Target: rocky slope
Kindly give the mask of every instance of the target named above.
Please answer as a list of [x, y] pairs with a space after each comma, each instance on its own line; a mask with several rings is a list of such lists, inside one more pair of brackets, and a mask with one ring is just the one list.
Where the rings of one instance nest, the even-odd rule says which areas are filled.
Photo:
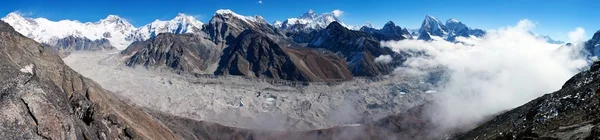
[[595, 62], [590, 69], [582, 72], [574, 76], [565, 83], [560, 90], [545, 95], [516, 108], [499, 115], [490, 121], [483, 124], [473, 130], [457, 136], [456, 139], [587, 139], [600, 139], [600, 110], [597, 105], [600, 105], [599, 91], [600, 87], [600, 62]]
[[213, 73], [216, 67], [216, 65], [222, 53], [222, 48], [215, 45], [212, 41], [202, 34], [189, 34], [177, 35], [170, 33], [163, 33], [151, 39], [144, 41], [132, 43], [128, 48], [121, 52], [123, 55], [130, 56], [125, 63], [127, 66], [134, 67], [139, 65], [148, 68], [155, 68], [166, 67], [176, 71], [176, 72], [199, 73]]
[[218, 10], [207, 24], [204, 25], [202, 30], [210, 37], [215, 44], [228, 44], [227, 42], [234, 40], [240, 34], [244, 31], [250, 29], [261, 32], [265, 34], [276, 35], [281, 35], [278, 29], [272, 26], [265, 21], [262, 17], [258, 16], [253, 17], [240, 15], [230, 10]]
[[[312, 48], [323, 49], [336, 53], [345, 59], [348, 63], [348, 67], [354, 76], [374, 76], [388, 74], [393, 71], [394, 67], [400, 65], [406, 58], [406, 56], [395, 52], [388, 48], [380, 46], [379, 40], [368, 34], [360, 31], [353, 31], [348, 29], [336, 22], [332, 22], [326, 29], [308, 33], [300, 33], [292, 34], [288, 33], [288, 36], [292, 37], [296, 42], [308, 43], [308, 47]], [[376, 58], [382, 56], [389, 56], [394, 60], [389, 63], [382, 63], [374, 61]]]
[[3, 48], [0, 54], [0, 83], [1, 87], [0, 110], [2, 114], [0, 121], [0, 137], [14, 139], [152, 139], [178, 139], [176, 135], [166, 127], [153, 119], [150, 115], [117, 99], [93, 81], [82, 76], [64, 64], [60, 57], [36, 42], [18, 33], [8, 24], [0, 21], [0, 47]]
[[341, 80], [347, 80], [352, 78], [352, 74], [348, 70], [345, 61], [335, 55], [319, 53], [305, 48], [296, 48], [299, 46], [290, 46], [292, 43], [279, 42], [259, 32], [251, 30], [246, 30], [238, 36], [224, 52], [219, 63], [219, 67], [215, 73], [218, 75], [228, 74], [233, 75], [242, 75], [250, 77], [262, 77], [300, 81], [318, 81]]
[[91, 40], [87, 38], [69, 36], [64, 38], [55, 41], [49, 42], [50, 47], [52, 47], [59, 51], [69, 52], [74, 51], [96, 51], [109, 50], [116, 49], [111, 45], [109, 40], [104, 38], [102, 39], [95, 40]]

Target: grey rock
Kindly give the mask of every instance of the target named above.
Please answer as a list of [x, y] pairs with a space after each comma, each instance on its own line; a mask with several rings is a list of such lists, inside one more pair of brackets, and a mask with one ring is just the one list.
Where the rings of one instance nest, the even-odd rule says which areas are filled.
[[[87, 38], [83, 37], [79, 37], [69, 36], [49, 43], [50, 46], [57, 50], [62, 52], [65, 51], [67, 52], [72, 51], [96, 51], [109, 50], [116, 49], [111, 45], [109, 40], [105, 38], [96, 40], [91, 40]], [[103, 34], [109, 36], [111, 35], [109, 34]]]
[[[96, 83], [80, 75], [64, 64], [60, 57], [50, 49], [18, 33], [6, 23], [0, 21], [0, 79], [0, 112], [2, 112], [0, 119], [0, 137], [7, 139], [107, 139], [128, 138], [123, 127], [118, 126], [125, 126], [143, 139], [179, 139], [171, 131], [142, 110], [131, 106], [117, 99], [109, 92], [103, 89]], [[111, 114], [118, 114], [117, 119], [122, 120], [119, 125], [107, 124], [104, 118]]]
[[222, 48], [216, 45], [203, 35], [197, 34], [187, 34], [177, 35], [169, 33], [163, 33], [154, 38], [144, 41], [132, 43], [126, 50], [121, 52], [123, 55], [130, 56], [128, 60], [124, 63], [128, 66], [133, 67], [140, 65], [148, 68], [167, 67], [178, 72], [193, 73], [212, 73], [215, 68], [209, 69], [209, 68], [217, 63], [222, 53]]

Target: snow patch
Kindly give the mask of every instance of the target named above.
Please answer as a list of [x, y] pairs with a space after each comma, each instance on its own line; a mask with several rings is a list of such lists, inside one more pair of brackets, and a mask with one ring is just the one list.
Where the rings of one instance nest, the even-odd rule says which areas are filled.
[[33, 70], [34, 66], [35, 65], [31, 64], [26, 66], [25, 67], [20, 69], [20, 71], [24, 73], [28, 73], [33, 74]]

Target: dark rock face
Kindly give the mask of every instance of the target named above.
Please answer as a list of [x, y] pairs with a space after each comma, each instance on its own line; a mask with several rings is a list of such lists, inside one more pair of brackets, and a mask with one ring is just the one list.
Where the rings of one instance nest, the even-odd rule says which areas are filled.
[[400, 27], [395, 25], [392, 21], [389, 21], [389, 22], [385, 24], [383, 28], [380, 30], [372, 28], [367, 27], [365, 26], [360, 29], [360, 31], [365, 32], [370, 34], [377, 39], [381, 41], [387, 41], [392, 40], [397, 41], [407, 39], [412, 37], [411, 33], [405, 27], [404, 29]]
[[591, 39], [585, 42], [584, 47], [583, 53], [588, 59], [592, 59], [592, 57], [600, 58], [600, 30], [596, 32]]
[[484, 35], [485, 35], [486, 32], [480, 29], [471, 29], [461, 22], [460, 21], [456, 22], [457, 21], [448, 20], [445, 25], [449, 35], [448, 36], [447, 40], [450, 41], [456, 41], [456, 37], [468, 37], [473, 36], [480, 37]]
[[233, 41], [229, 47], [225, 49], [220, 61], [219, 66], [215, 74], [220, 75], [242, 75], [252, 77], [263, 77], [281, 79], [303, 81], [320, 81], [347, 80], [352, 78], [351, 74], [348, 70], [344, 60], [332, 54], [326, 54], [318, 53], [312, 50], [289, 47], [282, 45], [284, 42], [278, 42], [263, 34], [257, 31], [247, 30], [241, 34], [237, 39]]
[[590, 70], [582, 72], [574, 76], [563, 85], [562, 89], [553, 93], [547, 94], [519, 107], [497, 116], [490, 121], [466, 133], [458, 135], [455, 139], [559, 139], [598, 139], [598, 125], [600, 125], [600, 96], [599, 92], [600, 84], [600, 70], [598, 70], [600, 63], [596, 62]]
[[110, 93], [94, 82], [80, 75], [64, 64], [59, 56], [51, 50], [18, 33], [6, 23], [0, 21], [0, 50], [0, 111], [2, 115], [0, 119], [0, 137], [7, 139], [179, 139], [169, 129], [156, 121], [148, 114], [117, 99]]
[[[376, 76], [390, 73], [406, 59], [405, 55], [397, 53], [386, 47], [380, 46], [379, 40], [366, 33], [358, 31], [352, 31], [344, 27], [336, 22], [332, 22], [326, 29], [305, 34], [287, 34], [298, 42], [308, 43], [308, 47], [328, 50], [338, 54], [347, 61], [350, 70], [354, 76]], [[383, 55], [390, 55], [394, 60], [390, 63], [379, 63], [375, 62], [375, 58]]]
[[77, 37], [70, 36], [60, 39], [59, 39], [53, 43], [49, 44], [51, 46], [60, 51], [68, 51], [66, 52], [75, 51], [94, 51], [109, 50], [116, 49], [110, 44], [109, 40], [104, 38], [99, 40], [93, 40], [93, 41], [87, 38], [83, 37]]
[[127, 49], [121, 52], [124, 55], [131, 56], [126, 62], [127, 66], [133, 67], [140, 65], [147, 67], [167, 67], [179, 72], [200, 73], [207, 72], [212, 73], [213, 70], [208, 69], [210, 66], [217, 63], [222, 52], [222, 49], [216, 45], [209, 39], [204, 36], [195, 34], [187, 34], [177, 35], [170, 33], [163, 33], [151, 39], [144, 41], [132, 43]]

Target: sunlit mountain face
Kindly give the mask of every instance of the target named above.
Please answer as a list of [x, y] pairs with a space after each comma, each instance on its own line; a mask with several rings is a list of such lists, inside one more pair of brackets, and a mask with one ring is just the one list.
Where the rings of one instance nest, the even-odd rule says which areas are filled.
[[[66, 4], [60, 0], [53, 3], [30, 1], [44, 5], [42, 10], [32, 4], [12, 1], [0, 6], [5, 15], [0, 22], [0, 64], [0, 109], [4, 117], [0, 118], [0, 136], [10, 139], [303, 139], [600, 139], [597, 106], [600, 100], [596, 95], [599, 85], [600, 32], [592, 18], [580, 19], [581, 15], [569, 15], [575, 12], [593, 14], [597, 11], [584, 11], [595, 2], [536, 2], [536, 8], [518, 6], [533, 3], [508, 1], [498, 2], [447, 1], [424, 4], [420, 2], [379, 1], [375, 3], [308, 0], [301, 3], [266, 1], [239, 1], [217, 2], [185, 1], [173, 5], [162, 1], [126, 2], [117, 3], [100, 1], [93, 4], [82, 2]], [[455, 7], [471, 7], [468, 12]]]

